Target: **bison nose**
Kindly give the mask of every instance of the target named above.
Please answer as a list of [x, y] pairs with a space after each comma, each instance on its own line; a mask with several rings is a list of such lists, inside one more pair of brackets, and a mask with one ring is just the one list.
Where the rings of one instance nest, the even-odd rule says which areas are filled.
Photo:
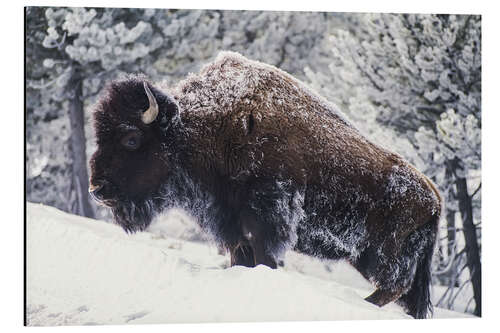
[[96, 185], [92, 184], [90, 184], [89, 189], [89, 193], [91, 197], [95, 200], [99, 202], [103, 200], [103, 196], [102, 191], [104, 186], [101, 184]]

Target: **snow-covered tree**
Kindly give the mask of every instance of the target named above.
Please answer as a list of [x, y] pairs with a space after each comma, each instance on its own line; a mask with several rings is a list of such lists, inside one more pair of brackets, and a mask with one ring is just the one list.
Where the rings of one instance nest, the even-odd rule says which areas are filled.
[[[398, 143], [393, 148], [413, 162], [438, 184], [446, 199], [448, 240], [455, 242], [455, 231], [462, 231], [467, 262], [473, 288], [476, 314], [481, 314], [481, 288], [480, 235], [476, 227], [480, 222], [480, 201], [474, 199], [480, 187], [481, 149], [481, 16], [461, 15], [365, 14], [350, 14], [346, 29], [335, 31], [332, 36], [330, 47], [332, 61], [328, 74], [307, 69], [306, 73], [312, 86], [343, 107], [361, 128], [380, 128], [369, 133], [376, 142], [383, 135], [395, 138], [395, 142], [409, 142], [412, 146], [404, 152]], [[455, 221], [455, 211], [460, 213], [462, 228]]]
[[[88, 125], [88, 113], [84, 113], [84, 107], [102, 86], [105, 79], [112, 77], [122, 70], [138, 70], [143, 63], [149, 64], [151, 59], [148, 55], [158, 49], [163, 43], [163, 38], [154, 31], [149, 21], [154, 12], [150, 10], [119, 10], [72, 8], [52, 8], [30, 7], [27, 11], [27, 55], [29, 64], [27, 74], [28, 147], [30, 147], [28, 157], [28, 197], [32, 200], [46, 202], [81, 215], [94, 216], [87, 192], [88, 183], [87, 164], [88, 152], [84, 126]], [[152, 66], [142, 66], [146, 69], [152, 69]], [[57, 174], [53, 170], [61, 170]]]

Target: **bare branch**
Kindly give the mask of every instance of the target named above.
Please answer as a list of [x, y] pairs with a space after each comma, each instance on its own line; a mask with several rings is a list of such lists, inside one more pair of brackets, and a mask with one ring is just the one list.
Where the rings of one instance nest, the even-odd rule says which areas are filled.
[[470, 297], [470, 298], [467, 304], [466, 305], [466, 306], [464, 310], [464, 312], [469, 312], [466, 310], [468, 310], [471, 303], [474, 299], [474, 297]]
[[440, 275], [448, 272], [452, 267], [455, 260], [457, 254], [456, 252], [456, 248], [454, 245], [452, 248], [452, 252], [448, 259], [448, 260], [444, 268], [441, 269], [437, 268], [437, 270], [433, 270], [431, 273], [434, 275]]
[[46, 83], [44, 83], [44, 79], [42, 77], [41, 82], [41, 84], [38, 84], [34, 81], [27, 81], [28, 86], [33, 89], [40, 90], [42, 90], [48, 87], [53, 84], [57, 81], [57, 78], [54, 79]]
[[469, 283], [472, 281], [469, 279], [465, 281], [459, 286], [459, 287], [455, 294], [455, 295], [451, 300], [451, 304], [452, 306], [458, 296], [461, 292], [464, 287]]
[[471, 198], [475, 196], [481, 188], [482, 184], [482, 182], [481, 182], [478, 187], [473, 193], [470, 197], [471, 197]]
[[60, 42], [55, 41], [55, 42], [49, 45], [43, 47], [50, 49], [57, 48], [58, 50], [62, 50], [62, 48], [65, 43], [66, 38], [67, 34], [68, 33], [64, 32], [63, 36]]

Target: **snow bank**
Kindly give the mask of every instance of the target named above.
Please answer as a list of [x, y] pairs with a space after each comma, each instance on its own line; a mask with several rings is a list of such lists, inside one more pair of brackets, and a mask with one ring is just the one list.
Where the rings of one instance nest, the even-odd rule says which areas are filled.
[[[229, 268], [229, 258], [220, 254], [216, 247], [208, 245], [193, 235], [194, 226], [178, 212], [152, 224], [150, 232], [128, 235], [115, 225], [68, 214], [51, 207], [27, 203], [27, 312], [28, 324], [33, 326], [72, 325], [204, 322], [264, 321], [378, 319], [409, 318], [399, 306], [392, 304], [379, 308], [363, 300], [374, 288], [345, 262], [321, 261], [292, 252], [287, 254], [285, 267], [273, 270], [261, 265], [255, 268], [235, 267]], [[466, 317], [464, 314], [436, 309], [435, 317]], [[174, 225], [173, 233], [168, 232], [168, 224]], [[178, 238], [188, 230], [188, 238]]]

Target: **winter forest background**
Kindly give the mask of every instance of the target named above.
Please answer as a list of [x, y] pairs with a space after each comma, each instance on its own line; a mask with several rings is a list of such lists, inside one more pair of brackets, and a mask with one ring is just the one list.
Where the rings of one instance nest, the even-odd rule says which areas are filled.
[[275, 65], [305, 82], [340, 107], [358, 128], [372, 140], [400, 154], [415, 165], [437, 184], [446, 202], [433, 272], [434, 292], [439, 294], [435, 305], [481, 316], [481, 17], [468, 15], [359, 14], [343, 13], [151, 9], [58, 8], [27, 7], [26, 12], [26, 193], [27, 201], [44, 203], [74, 214], [110, 221], [109, 211], [93, 204], [88, 195], [88, 159], [95, 149], [90, 110], [104, 84], [126, 72], [143, 72], [153, 79], [173, 84], [215, 57], [220, 50], [234, 50], [252, 59]]

